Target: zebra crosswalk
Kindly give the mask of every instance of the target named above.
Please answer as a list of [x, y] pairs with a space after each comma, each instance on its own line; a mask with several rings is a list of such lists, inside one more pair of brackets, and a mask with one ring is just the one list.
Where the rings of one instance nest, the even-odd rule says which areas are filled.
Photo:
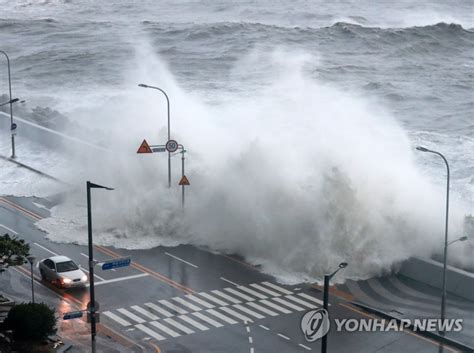
[[106, 311], [102, 314], [108, 319], [123, 327], [127, 327], [127, 331], [137, 329], [146, 335], [144, 339], [153, 339], [161, 341], [225, 326], [245, 322], [249, 323], [269, 317], [303, 311], [322, 306], [322, 301], [311, 295], [304, 293], [296, 293], [273, 283], [267, 282], [261, 282], [215, 290], [154, 301], [128, 307]]

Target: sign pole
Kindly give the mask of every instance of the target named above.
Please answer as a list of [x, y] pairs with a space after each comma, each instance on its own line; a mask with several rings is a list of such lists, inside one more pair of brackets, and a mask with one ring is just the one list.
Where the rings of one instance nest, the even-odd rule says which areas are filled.
[[95, 302], [94, 279], [94, 274], [93, 251], [92, 229], [91, 210], [91, 183], [87, 180], [87, 204], [88, 226], [88, 245], [89, 259], [89, 263], [90, 303], [90, 311], [91, 333], [91, 337], [92, 353], [96, 353], [96, 331], [95, 308]]
[[[184, 177], [185, 173], [185, 167], [184, 163], [185, 159], [184, 154], [186, 152], [183, 147], [181, 152], [182, 154], [182, 177]], [[182, 206], [184, 210], [185, 202], [185, 187], [183, 183], [182, 188]]]

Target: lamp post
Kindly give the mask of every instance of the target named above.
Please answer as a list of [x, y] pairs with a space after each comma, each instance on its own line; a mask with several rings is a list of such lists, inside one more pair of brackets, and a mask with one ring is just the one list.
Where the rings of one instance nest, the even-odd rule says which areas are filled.
[[89, 269], [89, 278], [90, 300], [90, 309], [91, 337], [92, 353], [96, 353], [96, 331], [95, 302], [94, 279], [94, 266], [95, 264], [93, 254], [92, 224], [91, 209], [91, 189], [96, 188], [109, 190], [113, 190], [115, 189], [95, 184], [89, 181], [88, 180], [86, 184], [87, 188], [87, 205], [88, 227], [88, 235]]
[[[323, 307], [327, 312], [328, 308], [329, 290], [329, 285], [330, 281], [335, 275], [338, 271], [347, 267], [349, 263], [343, 262], [341, 262], [335, 271], [330, 274], [326, 274], [324, 277], [324, 288], [323, 303]], [[326, 353], [327, 351], [327, 335], [326, 335], [322, 338], [321, 351], [322, 353]]]
[[[161, 92], [165, 96], [167, 103], [167, 128], [168, 142], [171, 138], [170, 133], [170, 103], [169, 98], [165, 91], [159, 87], [151, 86], [144, 84], [140, 84], [137, 86], [144, 88], [149, 88], [157, 90]], [[171, 187], [171, 152], [168, 151], [168, 183], [170, 189]]]
[[459, 238], [451, 241], [448, 244], [448, 246], [454, 243], [459, 241], [462, 242], [468, 240], [468, 237], [467, 236], [463, 236]]
[[13, 104], [12, 95], [11, 76], [10, 61], [9, 57], [5, 51], [1, 50], [0, 49], [0, 53], [4, 55], [7, 61], [8, 73], [9, 93], [9, 100], [10, 108], [11, 128], [11, 138], [12, 150], [12, 154], [11, 158], [15, 158], [15, 139], [13, 119]]
[[13, 99], [8, 101], [0, 104], [0, 107], [4, 106], [8, 104], [12, 104], [18, 102], [19, 100], [19, 98], [15, 98]]
[[[185, 172], [185, 153], [188, 151], [186, 151], [183, 146], [181, 153], [182, 155], [182, 178], [184, 178]], [[182, 188], [182, 206], [184, 210], [185, 200], [185, 186], [183, 183]]]
[[31, 285], [32, 297], [32, 301], [33, 305], [35, 303], [34, 292], [34, 283], [33, 268], [34, 260], [35, 262], [36, 258], [34, 255], [30, 255], [26, 257], [28, 258], [27, 259], [30, 264], [31, 276]]
[[[446, 158], [439, 152], [428, 149], [424, 147], [419, 146], [415, 148], [419, 151], [436, 154], [442, 158], [446, 166], [447, 170], [447, 178], [446, 201], [446, 208], [445, 231], [445, 238], [444, 251], [443, 268], [442, 289], [441, 312], [441, 320], [445, 320], [446, 302], [446, 295], [447, 297], [446, 289], [447, 261], [448, 239], [448, 227], [449, 205], [449, 200], [450, 178], [450, 170], [448, 162]], [[440, 335], [444, 335], [444, 331], [440, 331]]]

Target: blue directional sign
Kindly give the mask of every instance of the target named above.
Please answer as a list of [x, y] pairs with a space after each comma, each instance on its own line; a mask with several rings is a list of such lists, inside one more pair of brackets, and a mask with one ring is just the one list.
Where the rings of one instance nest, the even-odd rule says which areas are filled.
[[64, 320], [68, 320], [77, 318], [81, 318], [83, 315], [83, 311], [72, 311], [74, 312], [69, 312], [64, 314], [63, 319]]
[[129, 257], [125, 257], [127, 258], [118, 258], [107, 261], [102, 264], [102, 270], [108, 270], [123, 267], [129, 266], [131, 262], [131, 258]]

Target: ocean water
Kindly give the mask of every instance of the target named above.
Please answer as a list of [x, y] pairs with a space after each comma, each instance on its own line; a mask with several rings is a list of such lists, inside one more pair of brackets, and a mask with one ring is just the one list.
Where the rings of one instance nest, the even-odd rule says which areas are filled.
[[[412, 255], [428, 256], [441, 250], [443, 232], [445, 167], [438, 157], [413, 151], [418, 144], [443, 152], [450, 162], [452, 177], [451, 235], [461, 234], [463, 216], [473, 212], [474, 146], [473, 84], [474, 66], [474, 10], [472, 1], [329, 1], [90, 1], [82, 0], [0, 1], [0, 47], [11, 56], [14, 94], [28, 100], [18, 113], [28, 115], [32, 111], [58, 111], [50, 121], [43, 117], [40, 122], [70, 130], [111, 149], [111, 154], [71, 159], [69, 168], [58, 162], [56, 172], [78, 186], [89, 178], [116, 186], [117, 193], [98, 196], [98, 242], [133, 248], [170, 244], [191, 243], [218, 251], [238, 253], [286, 281], [314, 280], [343, 260], [352, 264], [345, 273], [350, 278], [364, 278], [389, 271], [400, 261]], [[154, 143], [165, 142], [165, 101], [158, 93], [136, 87], [141, 82], [165, 88], [171, 99], [172, 135], [187, 148], [187, 172], [192, 184], [187, 190], [188, 205], [184, 216], [178, 207], [179, 189], [166, 190], [166, 157], [140, 158], [134, 153], [144, 136]], [[81, 241], [84, 232], [85, 212], [82, 193], [74, 190], [66, 203], [55, 208], [52, 217], [37, 224], [56, 241]], [[474, 268], [472, 241], [452, 245], [453, 264]], [[29, 194], [45, 194], [40, 184], [35, 192], [31, 179], [21, 177]], [[19, 193], [17, 186], [2, 182], [1, 193]], [[1, 94], [7, 91], [4, 70], [0, 72]], [[178, 157], [174, 157], [173, 177], [180, 175]], [[45, 163], [53, 173], [56, 166]], [[19, 149], [25, 156], [33, 152]], [[35, 150], [36, 161], [42, 156]]]

